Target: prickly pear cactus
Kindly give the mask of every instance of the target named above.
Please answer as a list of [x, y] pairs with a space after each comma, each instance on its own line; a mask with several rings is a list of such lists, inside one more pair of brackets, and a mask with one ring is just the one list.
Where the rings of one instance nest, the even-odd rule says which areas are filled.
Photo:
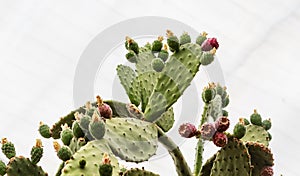
[[157, 174], [153, 173], [149, 171], [143, 170], [144, 169], [133, 168], [135, 169], [131, 169], [125, 172], [123, 176], [160, 176]]

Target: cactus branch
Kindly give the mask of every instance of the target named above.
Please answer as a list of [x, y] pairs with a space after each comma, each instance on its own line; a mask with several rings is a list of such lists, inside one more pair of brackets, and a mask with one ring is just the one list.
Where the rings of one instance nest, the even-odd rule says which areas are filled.
[[192, 173], [179, 148], [164, 132], [161, 128], [156, 125], [156, 126], [158, 130], [158, 139], [161, 144], [167, 149], [173, 160], [176, 167], [176, 169], [178, 176], [192, 176]]

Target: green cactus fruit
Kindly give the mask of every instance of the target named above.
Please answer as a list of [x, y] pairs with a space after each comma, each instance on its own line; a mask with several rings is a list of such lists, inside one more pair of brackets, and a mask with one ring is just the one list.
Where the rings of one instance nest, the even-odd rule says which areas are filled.
[[245, 125], [249, 125], [250, 123], [248, 119], [244, 118], [240, 118], [240, 121]]
[[154, 58], [156, 59], [153, 59], [151, 64], [153, 69], [157, 72], [161, 72], [163, 70], [164, 66], [164, 64], [163, 60], [159, 58]]
[[250, 116], [250, 120], [252, 124], [260, 126], [262, 126], [262, 120], [261, 115], [257, 113], [257, 110], [254, 110], [254, 113]]
[[62, 126], [61, 137], [61, 141], [62, 141], [64, 145], [70, 145], [71, 140], [73, 137], [73, 133], [71, 129], [69, 128], [67, 124], [63, 125]]
[[170, 48], [170, 49], [172, 52], [175, 51], [177, 51], [175, 52], [179, 51], [180, 44], [179, 43], [179, 39], [174, 35], [172, 31], [168, 30], [167, 31], [167, 43]]
[[1, 159], [0, 161], [0, 175], [3, 176], [6, 174], [6, 165]]
[[163, 37], [161, 36], [159, 36], [157, 40], [155, 40], [152, 44], [152, 51], [155, 52], [160, 52], [163, 46], [162, 40], [163, 42]]
[[7, 176], [48, 176], [48, 175], [46, 172], [45, 173], [41, 167], [36, 165], [32, 163], [29, 159], [22, 156], [18, 156], [20, 157], [15, 157], [11, 159], [10, 160], [7, 166]]
[[33, 164], [37, 164], [39, 162], [43, 155], [42, 141], [40, 139], [36, 139], [36, 145], [34, 146], [33, 147], [31, 151], [31, 161]]
[[203, 52], [203, 53], [200, 59], [201, 65], [208, 65], [213, 62], [215, 53], [216, 53], [216, 49], [215, 48], [213, 49], [212, 50], [207, 52]]
[[222, 97], [225, 91], [225, 88], [223, 87], [218, 83], [219, 84], [215, 85], [215, 87], [216, 93]]
[[92, 136], [96, 139], [102, 139], [105, 133], [105, 125], [103, 121], [100, 116], [96, 113], [94, 113], [94, 114], [91, 121], [89, 125], [89, 131]]
[[271, 136], [270, 132], [268, 132], [268, 141], [271, 141], [272, 139], [272, 134]]
[[[144, 48], [149, 49], [147, 50], [151, 50], [152, 46], [148, 41], [144, 46]], [[141, 51], [140, 50], [140, 52], [141, 52]]]
[[113, 165], [112, 167], [111, 162], [108, 154], [104, 153], [106, 154], [103, 155], [102, 162], [99, 167], [99, 170], [100, 176], [112, 176], [113, 172]]
[[209, 87], [205, 87], [202, 93], [202, 98], [203, 102], [208, 103], [212, 100], [214, 99], [216, 94], [215, 89], [212, 88], [211, 85]]
[[15, 157], [16, 153], [15, 148], [13, 143], [9, 142], [8, 142], [6, 138], [3, 138], [1, 144], [2, 142], [2, 148], [1, 146], [2, 151], [7, 158], [10, 159], [13, 157]]
[[84, 133], [81, 128], [78, 122], [79, 121], [74, 121], [72, 125], [72, 129], [73, 135], [77, 138], [84, 137]]
[[89, 100], [88, 103], [87, 101], [85, 106], [86, 110], [85, 115], [87, 115], [91, 117], [94, 113], [95, 111], [98, 112], [97, 108], [94, 106], [92, 104]]
[[265, 144], [263, 145], [268, 146], [269, 144], [269, 138], [268, 133], [263, 127], [255, 125], [251, 124], [253, 125], [247, 125], [246, 128], [246, 134], [241, 139], [242, 141], [247, 142], [255, 142]]
[[137, 43], [131, 38], [130, 37], [126, 37], [127, 44], [125, 41], [125, 45], [128, 45], [124, 47], [126, 47], [126, 49], [131, 50], [135, 52], [135, 54], [139, 54], [139, 47]]
[[39, 132], [42, 137], [46, 138], [50, 138], [51, 136], [50, 127], [48, 125], [44, 124], [42, 123], [44, 122], [40, 122], [39, 128]]
[[[119, 176], [119, 166], [117, 158], [114, 156], [110, 148], [107, 143], [107, 140], [103, 139], [99, 140], [95, 140], [89, 142], [73, 155], [71, 159], [67, 162], [65, 166], [62, 170], [62, 172], [61, 176], [87, 176], [100, 175], [99, 172], [99, 166], [103, 163], [103, 159], [105, 154], [109, 155], [110, 163], [112, 165], [113, 169], [113, 176]], [[85, 160], [86, 162], [84, 166], [84, 167], [79, 163], [83, 161], [81, 160]]]
[[267, 119], [262, 121], [262, 126], [266, 129], [264, 130], [269, 130], [271, 127], [272, 126], [271, 121], [270, 119]]
[[228, 94], [223, 100], [222, 98], [222, 108], [223, 108], [227, 107], [230, 101]]
[[246, 129], [245, 125], [240, 122], [241, 123], [239, 123], [234, 126], [233, 135], [235, 137], [239, 139], [241, 139], [245, 134], [246, 133]]
[[214, 162], [210, 175], [213, 176], [251, 176], [251, 165], [250, 158], [251, 158], [245, 145], [239, 140], [229, 135], [228, 138], [228, 144], [224, 147], [219, 150], [215, 159]]
[[104, 139], [106, 139], [108, 143], [114, 154], [124, 160], [134, 162], [140, 162], [148, 160], [152, 156], [154, 155], [157, 149], [158, 135], [157, 129], [155, 124], [141, 120], [132, 118], [113, 118], [106, 120], [106, 130], [105, 134]]
[[129, 50], [129, 51], [125, 56], [128, 61], [132, 63], [136, 63], [137, 61], [137, 56], [135, 52], [131, 50]]
[[123, 176], [159, 176], [159, 175], [149, 171], [144, 170], [144, 169], [133, 168], [125, 172]]
[[66, 161], [70, 159], [72, 155], [72, 153], [71, 149], [67, 146], [63, 146], [61, 147], [59, 143], [55, 141], [53, 143], [54, 148], [57, 153], [58, 158], [62, 160], [62, 161]]
[[222, 110], [222, 115], [226, 117], [228, 117], [228, 111], [224, 110]]
[[196, 39], [196, 42], [200, 47], [202, 44], [207, 38], [206, 35], [207, 37], [207, 33], [205, 32], [203, 32], [203, 33], [199, 35]]
[[169, 56], [168, 47], [165, 43], [164, 48], [165, 49], [163, 49], [158, 53], [158, 57], [160, 58], [165, 62], [166, 62]]
[[81, 159], [80, 161], [79, 159], [79, 167], [82, 169], [84, 169], [86, 165], [86, 160], [85, 159]]
[[190, 35], [186, 32], [184, 32], [180, 37], [180, 45], [182, 45], [187, 43], [191, 43], [191, 39]]

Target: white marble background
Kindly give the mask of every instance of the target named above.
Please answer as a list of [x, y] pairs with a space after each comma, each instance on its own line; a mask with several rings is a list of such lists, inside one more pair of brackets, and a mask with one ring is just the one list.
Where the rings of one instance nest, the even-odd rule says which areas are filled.
[[[201, 32], [204, 30], [209, 32], [210, 36], [217, 36], [221, 46], [218, 51], [219, 61], [221, 63], [231, 100], [228, 110], [233, 121], [242, 116], [249, 116], [256, 107], [264, 117], [271, 117], [273, 121], [271, 148], [275, 155], [275, 175], [300, 175], [298, 166], [300, 158], [298, 131], [300, 122], [298, 112], [300, 108], [300, 78], [299, 44], [300, 40], [300, 0], [265, 0], [239, 1], [235, 0], [221, 1], [214, 0], [208, 1], [193, 0], [187, 1], [166, 0], [162, 1], [133, 1], [99, 0], [81, 1], [77, 0], [69, 1], [52, 1], [30, 0], [24, 1], [8, 0], [0, 0], [0, 120], [0, 137], [6, 137], [15, 143], [18, 153], [28, 156], [35, 139], [40, 136], [36, 131], [40, 120], [52, 125], [60, 116], [69, 112], [73, 107], [73, 79], [77, 62], [82, 52], [93, 37], [111, 25], [124, 20], [141, 16], [160, 16], [172, 18], [186, 23]], [[56, 158], [51, 140], [43, 140], [46, 152], [40, 164], [53, 176], [59, 163]], [[164, 158], [140, 165], [163, 175], [176, 175], [170, 157]], [[189, 163], [193, 163], [195, 140], [184, 143], [181, 147]], [[6, 158], [1, 154], [1, 158]]]

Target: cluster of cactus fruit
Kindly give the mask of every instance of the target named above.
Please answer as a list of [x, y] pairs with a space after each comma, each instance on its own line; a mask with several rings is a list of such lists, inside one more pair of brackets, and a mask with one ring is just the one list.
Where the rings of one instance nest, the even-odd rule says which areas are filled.
[[[262, 121], [261, 116], [255, 111], [250, 117], [250, 121], [243, 117], [234, 127], [232, 135], [227, 131], [230, 125], [228, 113], [225, 109], [229, 103], [229, 98], [225, 87], [211, 82], [202, 92], [202, 99], [204, 103], [204, 108], [198, 128], [190, 123], [185, 123], [180, 126], [178, 131], [181, 136], [187, 138], [195, 137], [198, 141], [196, 149], [194, 172], [192, 172], [179, 148], [166, 133], [173, 127], [175, 119], [172, 105], [180, 98], [195, 76], [199, 69], [200, 65], [204, 66], [212, 63], [219, 45], [216, 38], [207, 38], [207, 33], [201, 33], [193, 44], [189, 34], [185, 32], [179, 38], [168, 29], [166, 41], [161, 35], [156, 40], [141, 47], [131, 37], [126, 37], [125, 47], [128, 51], [125, 57], [130, 62], [125, 65], [121, 64], [117, 66], [117, 74], [128, 96], [130, 102], [124, 103], [113, 100], [104, 100], [98, 95], [95, 102], [88, 102], [83, 106], [60, 118], [60, 120], [51, 127], [41, 122], [39, 128], [39, 132], [43, 138], [50, 138], [54, 140], [53, 145], [59, 159], [62, 160], [55, 176], [90, 176], [94, 175], [105, 176], [157, 176], [158, 174], [138, 168], [127, 168], [119, 164], [119, 160], [138, 163], [146, 161], [156, 153], [159, 141], [167, 149], [174, 162], [177, 174], [181, 176], [215, 176], [219, 175], [226, 176], [269, 176], [273, 175], [273, 156], [268, 146], [271, 136], [268, 130], [272, 127], [269, 119]], [[4, 138], [2, 142], [2, 152], [11, 160], [6, 164], [0, 160], [0, 175], [16, 176], [21, 175], [47, 175], [38, 164], [43, 154], [41, 139], [37, 139], [37, 144], [32, 149], [30, 159], [21, 156], [17, 157], [13, 144]], [[220, 150], [203, 164], [203, 157], [204, 141], [212, 141]]]

